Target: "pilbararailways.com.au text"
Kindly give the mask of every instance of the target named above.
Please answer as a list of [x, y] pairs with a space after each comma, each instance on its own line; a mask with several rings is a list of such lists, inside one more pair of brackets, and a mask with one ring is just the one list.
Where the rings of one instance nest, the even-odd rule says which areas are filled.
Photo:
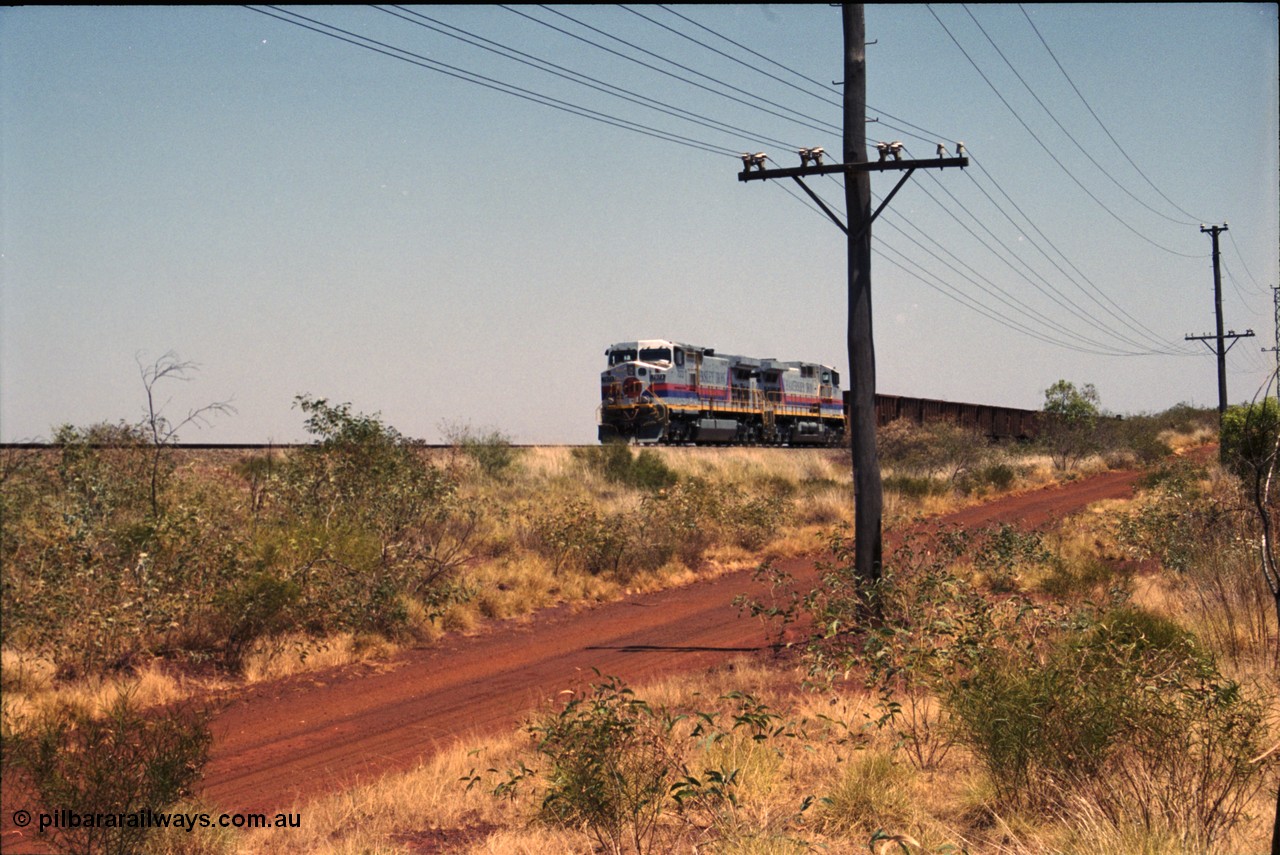
[[14, 824], [20, 827], [29, 826], [35, 819], [38, 833], [43, 834], [52, 830], [67, 830], [97, 828], [155, 829], [169, 828], [193, 831], [197, 828], [235, 828], [240, 829], [301, 828], [301, 813], [224, 813], [220, 814], [202, 813], [137, 811], [113, 813], [92, 813], [61, 809], [51, 812], [34, 813], [24, 810], [15, 811], [13, 817]]

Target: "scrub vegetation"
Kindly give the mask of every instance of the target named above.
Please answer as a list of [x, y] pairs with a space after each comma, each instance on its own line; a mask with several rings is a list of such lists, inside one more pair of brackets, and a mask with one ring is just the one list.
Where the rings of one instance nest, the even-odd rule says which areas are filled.
[[[847, 525], [829, 526], [820, 585], [802, 589], [767, 560], [757, 571], [771, 582], [772, 597], [740, 606], [786, 632], [775, 659], [738, 660], [714, 671], [633, 687], [605, 674], [589, 675], [532, 715], [518, 733], [446, 751], [414, 771], [308, 805], [324, 820], [303, 845], [324, 852], [367, 850], [409, 851], [422, 839], [454, 852], [988, 853], [1196, 853], [1269, 851], [1279, 774], [1280, 640], [1257, 554], [1258, 530], [1235, 475], [1214, 461], [1185, 455], [1151, 466], [1134, 501], [1109, 502], [1042, 530], [924, 528], [893, 552], [884, 581], [871, 591], [853, 586]], [[1180, 415], [1149, 420], [1171, 450], [1206, 437]], [[296, 839], [276, 832], [239, 839], [243, 851], [265, 852]], [[339, 819], [354, 814], [369, 818], [366, 829], [351, 832]]]
[[[50, 763], [58, 744], [118, 725], [101, 744], [159, 743], [155, 734], [185, 734], [182, 771], [135, 751], [136, 781], [158, 780], [167, 803], [186, 797], [207, 746], [205, 716], [180, 702], [187, 696], [346, 660], [371, 657], [562, 602], [608, 599], [750, 567], [773, 582], [774, 599], [739, 604], [770, 623], [780, 643], [774, 661], [737, 662], [707, 676], [636, 687], [596, 674], [532, 716], [521, 734], [441, 755], [416, 771], [307, 806], [305, 832], [163, 835], [145, 842], [151, 852], [413, 851], [418, 840], [459, 852], [1175, 852], [1252, 851], [1263, 846], [1277, 779], [1276, 708], [1280, 651], [1273, 600], [1258, 557], [1262, 522], [1245, 493], [1237, 459], [1197, 465], [1169, 455], [1216, 438], [1216, 417], [1190, 408], [1119, 420], [1095, 414], [1044, 446], [995, 445], [952, 424], [889, 425], [880, 433], [889, 527], [989, 498], [1108, 468], [1148, 467], [1142, 494], [1033, 533], [1009, 526], [976, 531], [936, 530], [907, 541], [889, 558], [883, 583], [869, 591], [851, 584], [849, 454], [836, 450], [649, 448], [518, 449], [500, 431], [450, 427], [451, 446], [432, 450], [373, 415], [305, 395], [295, 401], [311, 444], [254, 454], [179, 451], [168, 434], [125, 423], [59, 428], [49, 450], [5, 452], [0, 472], [5, 757], [46, 793], [92, 773]], [[821, 555], [822, 583], [802, 591], [778, 567], [782, 558]], [[1249, 441], [1249, 459], [1265, 459], [1266, 444]]]

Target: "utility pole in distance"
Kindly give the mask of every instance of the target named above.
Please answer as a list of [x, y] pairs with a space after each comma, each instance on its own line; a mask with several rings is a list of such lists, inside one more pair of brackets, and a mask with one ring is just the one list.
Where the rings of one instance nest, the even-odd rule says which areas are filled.
[[[1275, 354], [1276, 358], [1276, 369], [1272, 374], [1280, 384], [1280, 287], [1273, 286], [1273, 307], [1275, 318], [1275, 345], [1271, 348], [1262, 348], [1262, 352], [1270, 352]], [[1280, 394], [1280, 389], [1278, 389], [1278, 394]]]
[[[1239, 334], [1232, 330], [1224, 333], [1220, 265], [1219, 236], [1221, 232], [1228, 231], [1228, 225], [1225, 221], [1222, 226], [1209, 226], [1201, 225], [1200, 232], [1210, 234], [1212, 242], [1212, 261], [1215, 297], [1216, 334], [1212, 336], [1206, 335], [1198, 336], [1186, 335], [1183, 340], [1197, 340], [1206, 342], [1211, 338], [1216, 340], [1216, 348], [1210, 348], [1216, 353], [1217, 361], [1219, 409], [1220, 416], [1225, 413], [1228, 405], [1226, 374], [1226, 354], [1238, 339], [1255, 336], [1251, 329]], [[1232, 340], [1231, 345], [1224, 344], [1227, 338]]]
[[[901, 160], [901, 143], [879, 143], [880, 159], [876, 162], [867, 161], [866, 110], [865, 16], [863, 4], [842, 5], [845, 65], [844, 126], [844, 164], [822, 165], [822, 148], [801, 149], [801, 167], [795, 168], [764, 169], [765, 153], [743, 154], [744, 170], [738, 175], [740, 181], [793, 178], [848, 237], [848, 355], [850, 366], [850, 398], [855, 514], [855, 574], [859, 583], [868, 587], [882, 576], [882, 486], [876, 445], [875, 366], [871, 301], [870, 244], [872, 223], [917, 168], [965, 167], [969, 163], [962, 144], [957, 142], [957, 157], [947, 157], [944, 145], [938, 144], [937, 159]], [[846, 180], [847, 227], [804, 183], [803, 176], [842, 173]], [[870, 206], [870, 173], [876, 171], [903, 171], [903, 176], [873, 213]]]

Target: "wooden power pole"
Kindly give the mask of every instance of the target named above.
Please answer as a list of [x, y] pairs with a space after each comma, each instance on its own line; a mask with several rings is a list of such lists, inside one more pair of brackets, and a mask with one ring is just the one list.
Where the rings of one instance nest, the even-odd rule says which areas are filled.
[[[1211, 235], [1212, 247], [1212, 262], [1215, 298], [1216, 333], [1212, 335], [1193, 336], [1185, 335], [1184, 340], [1199, 340], [1207, 343], [1211, 339], [1216, 342], [1216, 348], [1210, 348], [1216, 353], [1219, 403], [1218, 408], [1220, 416], [1226, 412], [1228, 401], [1226, 373], [1226, 354], [1238, 339], [1255, 336], [1251, 329], [1243, 333], [1237, 333], [1233, 330], [1224, 333], [1220, 263], [1219, 240], [1220, 233], [1229, 229], [1225, 222], [1222, 226], [1201, 226], [1199, 231]], [[1227, 339], [1231, 339], [1230, 346], [1225, 343]]]
[[[882, 570], [882, 486], [876, 439], [877, 418], [875, 408], [876, 378], [871, 296], [871, 220], [869, 172], [859, 171], [846, 174], [845, 189], [848, 224], [848, 313], [847, 344], [850, 375], [850, 421], [855, 511], [855, 568], [860, 581], [871, 584], [881, 579]], [[866, 49], [864, 5], [844, 4], [842, 8], [844, 44], [843, 163], [856, 164], [867, 162], [866, 125]]]
[[[744, 154], [740, 181], [792, 178], [848, 237], [848, 322], [847, 341], [850, 376], [849, 410], [852, 439], [855, 516], [855, 575], [862, 586], [874, 584], [882, 575], [882, 487], [876, 442], [876, 378], [871, 299], [871, 225], [917, 168], [966, 167], [969, 162], [961, 143], [957, 143], [957, 157], [946, 156], [945, 146], [938, 144], [936, 159], [902, 160], [902, 143], [879, 143], [880, 159], [874, 163], [867, 159], [866, 104], [865, 17], [863, 4], [842, 5], [845, 73], [843, 163], [823, 165], [823, 148], [801, 149], [801, 167], [765, 169], [765, 153]], [[848, 226], [802, 180], [805, 175], [844, 174]], [[895, 170], [904, 174], [875, 210], [871, 211], [870, 173]]]

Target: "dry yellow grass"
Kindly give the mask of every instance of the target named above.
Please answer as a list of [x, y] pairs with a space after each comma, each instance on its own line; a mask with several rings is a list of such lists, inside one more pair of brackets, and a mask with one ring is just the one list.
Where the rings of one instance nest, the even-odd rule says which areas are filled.
[[[416, 837], [454, 842], [443, 851], [465, 851], [466, 840], [477, 835], [481, 841], [495, 831], [510, 835], [510, 829], [523, 829], [530, 819], [526, 806], [494, 798], [466, 783], [479, 770], [508, 767], [516, 763], [523, 740], [519, 735], [469, 739], [445, 748], [412, 772], [394, 775], [339, 793], [288, 808], [305, 819], [300, 829], [273, 829], [242, 834], [233, 849], [241, 853], [309, 852], [317, 854], [407, 850]], [[538, 830], [533, 837], [547, 851], [571, 851], [577, 836]], [[497, 850], [507, 852], [525, 851], [517, 847]]]
[[132, 674], [63, 682], [55, 680], [55, 666], [47, 660], [6, 649], [0, 655], [0, 667], [3, 673], [3, 719], [6, 732], [23, 730], [25, 723], [45, 712], [69, 708], [82, 710], [92, 715], [101, 715], [123, 692], [129, 695], [141, 707], [159, 706], [184, 700], [198, 693], [230, 686], [228, 681], [204, 679], [199, 681], [166, 671], [157, 661], [149, 663]]
[[279, 679], [299, 673], [341, 666], [368, 659], [385, 658], [397, 649], [396, 645], [382, 638], [341, 633], [319, 640], [296, 634], [289, 635], [256, 645], [245, 658], [242, 675], [246, 684]]

